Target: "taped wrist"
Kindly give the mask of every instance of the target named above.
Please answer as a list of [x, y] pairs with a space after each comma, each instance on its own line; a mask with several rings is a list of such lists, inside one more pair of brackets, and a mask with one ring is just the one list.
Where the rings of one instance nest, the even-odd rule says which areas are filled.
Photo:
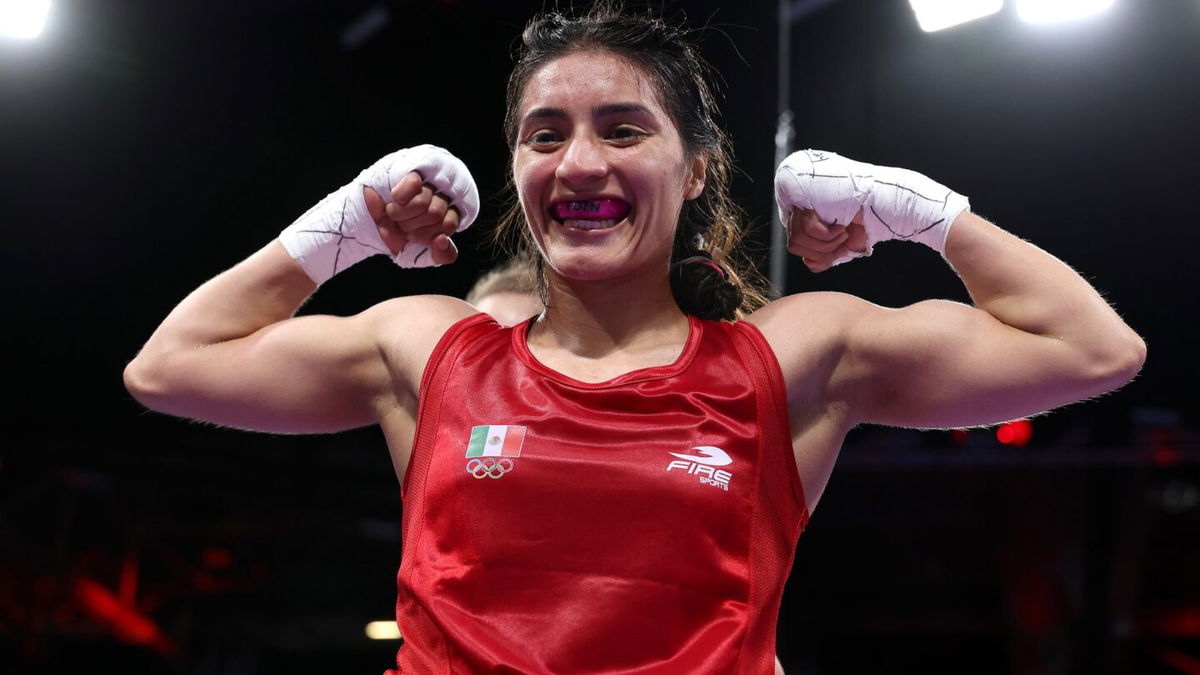
[[365, 169], [352, 181], [326, 196], [280, 233], [279, 241], [318, 286], [350, 266], [370, 256], [385, 254], [398, 265], [406, 268], [436, 266], [428, 246], [411, 242], [398, 254], [392, 255], [383, 241], [366, 205], [362, 189], [369, 186], [387, 203], [391, 203], [391, 188], [407, 173], [417, 171], [425, 182], [450, 201], [459, 213], [458, 231], [464, 230], [474, 222], [479, 210], [479, 196], [474, 181], [465, 165], [447, 151], [437, 146], [421, 145], [388, 154]]
[[848, 225], [861, 207], [868, 246], [865, 252], [850, 252], [832, 263], [837, 264], [871, 254], [875, 243], [893, 239], [918, 241], [943, 254], [950, 226], [958, 215], [969, 208], [968, 198], [915, 171], [900, 168], [878, 166], [848, 159], [831, 152], [810, 149], [793, 153], [780, 165], [775, 178], [776, 198], [782, 222], [786, 225], [791, 212], [795, 208], [815, 210], [819, 219], [826, 224]]

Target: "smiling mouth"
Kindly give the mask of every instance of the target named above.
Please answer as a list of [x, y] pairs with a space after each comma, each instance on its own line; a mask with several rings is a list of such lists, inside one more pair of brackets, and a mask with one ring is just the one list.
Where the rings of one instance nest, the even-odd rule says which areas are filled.
[[554, 203], [551, 208], [551, 214], [555, 220], [570, 229], [593, 230], [612, 228], [626, 217], [631, 210], [631, 205], [623, 200], [611, 198], [588, 200], [565, 200]]

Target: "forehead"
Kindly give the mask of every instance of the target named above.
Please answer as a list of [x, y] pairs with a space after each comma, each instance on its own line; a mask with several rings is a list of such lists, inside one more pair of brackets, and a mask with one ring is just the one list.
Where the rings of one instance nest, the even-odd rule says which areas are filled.
[[544, 106], [566, 109], [577, 107], [590, 108], [597, 104], [621, 102], [642, 104], [658, 115], [665, 115], [659, 96], [651, 78], [641, 69], [624, 58], [607, 51], [587, 51], [568, 54], [551, 61], [535, 71], [526, 85], [521, 101], [520, 112], [523, 117], [531, 108]]

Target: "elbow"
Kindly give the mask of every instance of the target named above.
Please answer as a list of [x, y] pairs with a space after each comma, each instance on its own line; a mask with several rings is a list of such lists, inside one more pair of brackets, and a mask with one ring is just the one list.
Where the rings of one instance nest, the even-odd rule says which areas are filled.
[[1126, 334], [1114, 339], [1105, 353], [1093, 359], [1093, 376], [1098, 382], [1103, 384], [1106, 391], [1118, 388], [1134, 379], [1141, 370], [1146, 360], [1147, 348], [1144, 340], [1130, 329]]
[[1147, 347], [1144, 339], [1131, 331], [1130, 334], [1129, 346], [1127, 352], [1124, 374], [1126, 375], [1126, 381], [1132, 380], [1142, 369], [1145, 363], [1147, 352]]
[[126, 364], [123, 373], [123, 383], [125, 388], [132, 397], [139, 402], [145, 404], [143, 398], [146, 394], [148, 387], [145, 375], [145, 369], [138, 357]]
[[126, 389], [133, 398], [148, 409], [155, 409], [154, 403], [161, 395], [163, 388], [157, 381], [154, 375], [156, 369], [144, 356], [140, 355], [127, 364], [123, 372], [123, 382]]

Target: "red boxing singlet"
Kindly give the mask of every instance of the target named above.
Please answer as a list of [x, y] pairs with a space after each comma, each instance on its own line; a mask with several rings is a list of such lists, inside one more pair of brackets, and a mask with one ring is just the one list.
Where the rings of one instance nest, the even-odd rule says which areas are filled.
[[446, 673], [727, 673], [772, 674], [779, 605], [795, 547], [808, 515], [791, 447], [783, 381], [773, 353], [755, 326], [691, 319], [689, 340], [675, 364], [633, 371], [603, 383], [582, 383], [540, 364], [526, 346], [528, 322], [505, 330], [481, 313], [457, 322], [440, 341], [424, 372], [413, 453], [403, 482], [403, 555], [398, 577], [397, 619], [404, 641], [390, 675]]

